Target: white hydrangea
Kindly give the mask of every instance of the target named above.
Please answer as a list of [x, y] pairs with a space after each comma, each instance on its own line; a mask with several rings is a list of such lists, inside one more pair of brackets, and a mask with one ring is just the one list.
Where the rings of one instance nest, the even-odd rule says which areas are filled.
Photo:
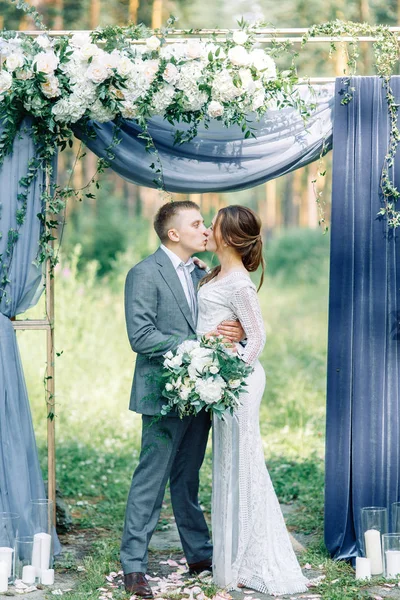
[[71, 101], [71, 96], [68, 100], [63, 98], [53, 105], [52, 109], [52, 113], [54, 117], [55, 121], [59, 122], [68, 123], [75, 123], [82, 117], [85, 112], [85, 107], [77, 101]]
[[152, 109], [155, 114], [162, 115], [167, 107], [171, 104], [175, 93], [175, 88], [168, 84], [164, 84], [162, 88], [153, 95], [152, 102]]
[[59, 59], [53, 51], [49, 51], [45, 52], [41, 52], [36, 55], [32, 63], [36, 66], [37, 71], [47, 74], [53, 74], [59, 63]]
[[234, 31], [233, 34], [233, 41], [236, 43], [234, 44], [242, 45], [246, 42], [248, 38], [248, 34], [245, 31], [241, 30], [239, 31]]
[[24, 108], [29, 112], [30, 112], [36, 116], [41, 116], [45, 107], [46, 103], [40, 96], [36, 94], [35, 96], [31, 96], [27, 98], [24, 102]]
[[264, 105], [265, 99], [265, 92], [262, 88], [262, 90], [257, 91], [253, 97], [251, 107], [253, 111], [254, 111], [260, 108]]
[[276, 66], [274, 61], [264, 50], [260, 49], [254, 49], [250, 54], [251, 64], [259, 71], [261, 71], [264, 78], [276, 78]]
[[250, 69], [246, 68], [242, 68], [240, 69], [239, 70], [239, 76], [241, 80], [242, 83], [241, 87], [243, 91], [249, 94], [255, 93], [254, 92], [256, 88], [256, 85], [254, 80]]
[[186, 54], [185, 43], [174, 43], [170, 44], [165, 44], [160, 50], [160, 56], [165, 59], [169, 60], [173, 58], [178, 61], [182, 60], [182, 59], [186, 58]]
[[193, 91], [189, 91], [186, 93], [186, 97], [183, 101], [183, 107], [185, 111], [196, 111], [201, 110], [204, 105], [208, 100], [208, 94], [205, 92], [198, 90]]
[[46, 35], [42, 34], [37, 37], [35, 41], [42, 49], [47, 50], [53, 46], [53, 41]]
[[97, 86], [92, 82], [87, 80], [83, 80], [80, 84], [75, 84], [71, 87], [72, 91], [71, 98], [72, 96], [83, 105], [87, 107], [91, 105], [96, 99], [97, 93]]
[[52, 75], [48, 75], [46, 78], [46, 82], [41, 83], [41, 89], [43, 94], [48, 98], [53, 98], [57, 97], [62, 93], [59, 86], [59, 82], [56, 76]]
[[8, 70], [8, 71], [13, 72], [17, 69], [22, 67], [24, 64], [25, 60], [23, 54], [19, 53], [15, 53], [8, 55], [5, 62]]
[[101, 101], [98, 98], [91, 107], [89, 115], [91, 119], [95, 120], [101, 123], [111, 121], [115, 118], [116, 114], [108, 108], [103, 105]]
[[174, 85], [179, 81], [180, 75], [178, 68], [172, 63], [168, 62], [163, 73], [163, 79], [168, 83], [172, 85]]
[[[217, 45], [214, 43], [208, 43], [206, 46], [206, 55], [207, 59], [210, 52], [211, 52], [216, 59], [221, 60], [226, 58], [226, 54], [222, 47], [223, 46]], [[219, 50], [217, 55], [217, 52], [218, 48]]]
[[224, 107], [220, 102], [216, 101], [211, 101], [207, 109], [207, 112], [210, 117], [214, 118], [222, 116], [224, 112]]
[[87, 69], [86, 73], [86, 77], [95, 84], [99, 84], [105, 81], [110, 75], [110, 71], [104, 63], [100, 60], [96, 58], [91, 63]]
[[149, 38], [146, 39], [146, 45], [147, 49], [151, 51], [155, 51], [160, 47], [161, 43], [159, 39], [155, 36], [154, 35]]
[[241, 94], [242, 90], [234, 85], [233, 80], [229, 72], [225, 69], [216, 74], [212, 86], [212, 99], [221, 102], [229, 102], [233, 100]]
[[200, 378], [196, 380], [195, 388], [197, 393], [199, 394], [201, 400], [207, 404], [211, 404], [216, 403], [221, 399], [226, 383], [221, 376], [218, 375], [214, 378], [200, 379]]
[[71, 45], [77, 48], [81, 48], [84, 46], [88, 46], [86, 45], [91, 44], [91, 38], [89, 33], [83, 32], [79, 32], [72, 35], [70, 42]]
[[12, 88], [12, 75], [6, 71], [2, 70], [1, 72], [0, 70], [0, 94], [2, 94], [6, 91]]
[[229, 49], [228, 53], [228, 57], [232, 65], [241, 67], [243, 66], [247, 66], [250, 64], [251, 60], [250, 56], [246, 49], [242, 46], [236, 46]]

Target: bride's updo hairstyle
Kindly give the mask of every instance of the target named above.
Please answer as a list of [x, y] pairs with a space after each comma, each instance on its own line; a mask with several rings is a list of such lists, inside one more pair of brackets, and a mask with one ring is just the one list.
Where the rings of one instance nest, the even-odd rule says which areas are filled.
[[[264, 280], [264, 274], [265, 264], [263, 256], [263, 247], [261, 231], [261, 219], [253, 210], [247, 207], [238, 205], [231, 205], [219, 210], [213, 227], [214, 237], [217, 246], [217, 250], [224, 244], [233, 248], [241, 257], [243, 264], [247, 271], [252, 272], [256, 271], [261, 264], [262, 269], [260, 281], [258, 289], [259, 290]], [[218, 265], [205, 277], [201, 281], [201, 285], [217, 276], [221, 269]]]

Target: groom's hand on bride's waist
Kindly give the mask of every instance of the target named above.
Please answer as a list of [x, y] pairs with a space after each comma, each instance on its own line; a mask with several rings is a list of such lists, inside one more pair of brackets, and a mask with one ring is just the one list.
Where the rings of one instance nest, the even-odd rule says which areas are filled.
[[221, 335], [225, 338], [232, 342], [236, 343], [240, 342], [245, 339], [246, 335], [240, 321], [223, 321], [217, 328], [217, 335]]

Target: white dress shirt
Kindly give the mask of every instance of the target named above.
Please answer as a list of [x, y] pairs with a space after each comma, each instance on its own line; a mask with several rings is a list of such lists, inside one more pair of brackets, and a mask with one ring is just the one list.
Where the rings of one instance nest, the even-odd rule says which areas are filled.
[[[189, 306], [190, 308], [190, 297], [186, 279], [183, 270], [180, 266], [183, 261], [180, 257], [171, 250], [162, 244], [161, 243], [160, 247], [167, 255], [171, 259], [172, 264], [176, 271], [183, 288]], [[187, 262], [186, 265], [191, 265], [190, 272], [194, 270], [195, 266], [191, 257]]]

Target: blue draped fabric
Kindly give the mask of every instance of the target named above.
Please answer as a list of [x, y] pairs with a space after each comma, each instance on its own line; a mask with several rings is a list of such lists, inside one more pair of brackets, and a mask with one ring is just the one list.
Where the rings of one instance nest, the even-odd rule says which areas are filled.
[[[199, 126], [198, 135], [192, 142], [174, 146], [174, 134], [176, 130], [187, 130], [188, 126], [183, 123], [173, 126], [160, 117], [149, 119], [149, 130], [159, 154], [162, 163], [164, 184], [167, 191], [189, 193], [235, 191], [255, 186], [305, 165], [317, 159], [325, 143], [327, 151], [331, 146], [333, 111], [333, 85], [315, 86], [313, 94], [307, 86], [299, 86], [300, 94], [305, 101], [316, 104], [316, 109], [305, 124], [296, 109], [269, 110], [260, 121], [255, 120], [251, 123], [256, 138], [244, 139], [244, 134], [238, 126], [226, 128], [221, 121], [212, 120], [207, 130], [203, 124]], [[145, 141], [139, 138], [141, 130], [133, 121], [123, 121], [120, 135], [122, 142], [112, 150], [116, 157], [110, 161], [112, 169], [129, 181], [142, 186], [154, 187], [155, 172], [149, 166], [155, 162], [154, 155], [145, 151]], [[96, 139], [86, 138], [78, 125], [73, 126], [75, 135], [84, 139], [86, 145], [100, 157], [106, 158], [106, 149], [112, 142], [114, 127], [113, 123], [95, 124]]]
[[[7, 293], [0, 302], [0, 512], [14, 512], [20, 515], [20, 535], [29, 535], [29, 504], [31, 499], [46, 497], [45, 490], [38, 457], [27, 392], [15, 333], [10, 318], [26, 310], [37, 302], [43, 289], [42, 283], [42, 268], [33, 264], [38, 252], [38, 241], [40, 233], [40, 222], [37, 216], [42, 210], [40, 198], [42, 187], [45, 183], [42, 172], [29, 189], [26, 219], [20, 230], [20, 236], [14, 248], [9, 275], [10, 283], [6, 289]], [[16, 213], [18, 206], [17, 195], [20, 190], [18, 184], [20, 178], [26, 175], [29, 161], [36, 152], [29, 133], [22, 128], [21, 135], [15, 139], [12, 155], [7, 156], [0, 170], [0, 200], [1, 204], [0, 221], [0, 254], [6, 255], [8, 230], [17, 228]], [[59, 545], [57, 540], [55, 550], [59, 552]]]
[[[387, 232], [386, 223], [376, 218], [382, 201], [379, 191], [380, 176], [388, 143], [388, 111], [382, 82], [376, 77], [356, 77], [350, 82], [355, 88], [353, 101], [346, 106], [340, 104], [342, 83], [338, 79], [336, 86], [335, 121], [333, 133], [333, 173], [328, 361], [325, 510], [325, 544], [335, 559], [353, 559], [359, 552], [360, 508], [373, 505], [390, 507], [391, 503], [400, 499], [400, 255], [396, 232]], [[400, 77], [392, 77], [392, 86], [396, 99], [400, 101]], [[395, 164], [395, 183], [399, 188], [400, 158], [398, 153]]]

